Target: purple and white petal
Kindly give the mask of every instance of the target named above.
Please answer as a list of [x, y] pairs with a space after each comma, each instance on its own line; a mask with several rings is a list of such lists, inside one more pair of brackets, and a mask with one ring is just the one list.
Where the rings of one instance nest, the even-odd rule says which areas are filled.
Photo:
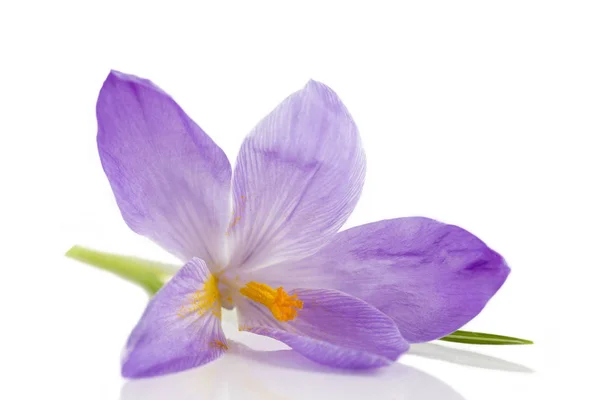
[[150, 301], [143, 315], [129, 338], [122, 359], [122, 375], [127, 378], [137, 378], [161, 375], [193, 368], [207, 363], [222, 355], [227, 348], [226, 339], [221, 328], [219, 298], [215, 279], [210, 273], [205, 263], [198, 258], [194, 258], [185, 265]]
[[314, 253], [336, 233], [349, 216], [360, 196], [365, 176], [365, 158], [357, 128], [347, 110], [335, 93], [325, 85], [311, 80], [303, 89], [291, 95], [255, 127], [243, 142], [235, 167], [233, 186], [234, 214], [228, 230], [233, 256], [231, 265], [250, 270], [285, 260], [302, 258]]
[[413, 217], [381, 221], [357, 227], [338, 233], [333, 240], [316, 254], [301, 261], [274, 266], [258, 271], [254, 279], [269, 279], [275, 285], [300, 285], [307, 287], [336, 289], [362, 299], [390, 316], [397, 324], [404, 338], [412, 343], [430, 341], [454, 332], [477, 315], [505, 281], [510, 271], [503, 258], [479, 239], [464, 229], [422, 217]]
[[101, 161], [124, 219], [132, 230], [151, 239], [181, 259], [187, 260], [194, 256], [203, 258], [210, 267], [223, 261], [224, 233], [230, 217], [230, 193], [231, 167], [224, 153], [196, 123], [190, 119], [173, 99], [150, 81], [111, 70], [100, 92], [97, 104], [98, 134], [97, 139]]
[[374, 368], [388, 365], [398, 359], [401, 354], [408, 350], [408, 344], [402, 337], [395, 323], [389, 317], [363, 301], [335, 290], [317, 289], [296, 289], [291, 291], [290, 295], [296, 295], [303, 303], [302, 309], [298, 311], [297, 317], [293, 321], [282, 322], [275, 319], [266, 307], [247, 299], [237, 300], [240, 329], [276, 339], [286, 344], [304, 356], [318, 363], [337, 368], [356, 369]]

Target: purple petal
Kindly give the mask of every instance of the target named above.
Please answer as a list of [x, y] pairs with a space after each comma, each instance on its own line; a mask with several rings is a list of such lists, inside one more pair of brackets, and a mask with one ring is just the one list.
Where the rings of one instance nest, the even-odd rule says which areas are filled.
[[182, 259], [187, 260], [194, 256], [203, 258], [211, 267], [224, 259], [222, 252], [225, 231], [230, 215], [230, 191], [231, 167], [223, 151], [184, 112], [171, 97], [149, 81], [113, 71], [108, 76], [100, 92], [97, 104], [98, 134], [97, 140], [101, 161], [112, 188], [123, 217], [132, 230], [149, 238]]
[[365, 176], [365, 158], [357, 129], [350, 115], [335, 93], [325, 85], [311, 80], [304, 88], [288, 97], [255, 128], [244, 141], [235, 168], [233, 188], [235, 213], [228, 229], [234, 251], [231, 265], [241, 266], [247, 270], [285, 259], [298, 259], [314, 253], [336, 233], [349, 216], [359, 198]]
[[280, 340], [304, 356], [316, 362], [336, 368], [359, 369], [380, 367], [392, 363], [404, 352], [408, 349], [408, 344], [402, 337], [395, 323], [387, 316], [365, 302], [335, 290], [317, 289], [297, 289], [290, 292], [290, 296], [296, 294], [304, 304], [294, 320], [286, 322], [277, 321], [266, 307], [246, 299], [237, 302], [241, 329]]
[[258, 271], [254, 279], [269, 279], [276, 285], [300, 284], [305, 287], [325, 287], [339, 290], [364, 300], [390, 316], [397, 324], [404, 338], [413, 343], [434, 340], [455, 331], [476, 316], [504, 282], [510, 271], [502, 257], [469, 232], [456, 226], [444, 224], [427, 218], [415, 217], [381, 221], [357, 227], [338, 233], [330, 243], [313, 256], [295, 263], [274, 266]]
[[122, 375], [127, 378], [135, 378], [155, 376], [176, 372], [202, 365], [216, 359], [227, 349], [226, 340], [220, 324], [220, 306], [216, 289], [216, 281], [202, 260], [194, 258], [185, 265], [152, 299], [142, 317], [129, 338], [122, 361]]

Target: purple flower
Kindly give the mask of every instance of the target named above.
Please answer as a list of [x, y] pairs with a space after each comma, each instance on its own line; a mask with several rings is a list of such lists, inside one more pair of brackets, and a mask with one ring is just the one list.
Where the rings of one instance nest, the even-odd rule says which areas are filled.
[[280, 340], [311, 360], [334, 367], [355, 369], [379, 367], [393, 362], [413, 343], [436, 339], [455, 331], [478, 314], [503, 283], [510, 272], [502, 257], [473, 235], [458, 227], [422, 217], [401, 218], [376, 222], [339, 232], [359, 199], [365, 176], [365, 157], [355, 123], [335, 93], [325, 85], [311, 80], [302, 90], [292, 94], [254, 128], [242, 144], [233, 174], [229, 161], [212, 139], [184, 113], [174, 100], [150, 81], [112, 71], [101, 89], [97, 105], [98, 145], [102, 163], [125, 221], [137, 233], [146, 236], [187, 263], [154, 297], [129, 338], [123, 358], [122, 372], [125, 377], [146, 377], [174, 372], [202, 365], [222, 355], [228, 348], [221, 326], [221, 307], [237, 310], [241, 329]]

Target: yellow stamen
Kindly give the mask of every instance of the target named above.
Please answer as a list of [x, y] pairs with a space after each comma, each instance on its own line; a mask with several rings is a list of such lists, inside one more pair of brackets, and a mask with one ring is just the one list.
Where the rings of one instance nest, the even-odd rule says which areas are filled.
[[200, 315], [204, 315], [207, 311], [211, 311], [216, 317], [221, 318], [221, 309], [220, 296], [218, 288], [218, 282], [215, 276], [211, 274], [210, 276], [204, 284], [203, 288], [197, 291], [191, 295], [191, 304], [182, 305], [178, 313], [178, 317], [185, 317], [192, 313], [196, 312]]
[[289, 296], [281, 287], [274, 289], [265, 284], [256, 282], [250, 282], [240, 289], [240, 293], [254, 301], [264, 305], [269, 308], [275, 318], [280, 321], [289, 321], [294, 319], [297, 315], [298, 310], [303, 308], [303, 302], [299, 300], [296, 294]]

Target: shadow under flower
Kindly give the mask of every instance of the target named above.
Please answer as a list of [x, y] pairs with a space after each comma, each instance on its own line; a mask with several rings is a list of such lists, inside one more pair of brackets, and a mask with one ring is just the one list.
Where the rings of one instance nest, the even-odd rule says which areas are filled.
[[415, 355], [426, 358], [444, 361], [456, 364], [491, 370], [498, 370], [514, 372], [533, 373], [534, 370], [526, 366], [508, 361], [503, 359], [467, 350], [458, 349], [438, 344], [430, 343], [425, 343], [421, 344], [413, 344], [410, 349], [409, 354]]
[[388, 367], [372, 371], [342, 371], [320, 366], [313, 363], [291, 350], [257, 351], [237, 342], [230, 341], [230, 349], [224, 357], [208, 365], [180, 373], [149, 379], [130, 381], [123, 386], [120, 400], [175, 400], [198, 399], [223, 400], [252, 399], [268, 400], [339, 399], [395, 399], [420, 400], [429, 399], [464, 400], [464, 398], [441, 380], [416, 369], [399, 363]]

